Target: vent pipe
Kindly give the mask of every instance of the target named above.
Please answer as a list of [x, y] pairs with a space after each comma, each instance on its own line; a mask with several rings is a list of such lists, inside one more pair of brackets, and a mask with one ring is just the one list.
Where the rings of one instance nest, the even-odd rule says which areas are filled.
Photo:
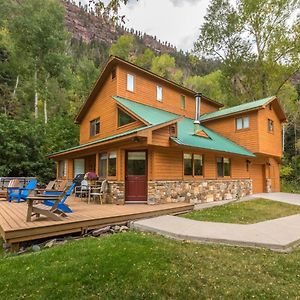
[[194, 133], [196, 134], [200, 129], [200, 120], [201, 104], [201, 98], [202, 94], [200, 93], [196, 93], [195, 96], [195, 112], [194, 129]]

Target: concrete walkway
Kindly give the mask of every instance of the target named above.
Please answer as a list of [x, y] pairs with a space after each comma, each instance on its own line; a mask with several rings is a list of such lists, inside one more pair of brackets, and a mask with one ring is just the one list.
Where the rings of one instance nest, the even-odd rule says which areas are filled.
[[[262, 247], [277, 251], [287, 252], [293, 250], [291, 249], [300, 244], [300, 214], [298, 214], [277, 219], [251, 224], [234, 224], [211, 222], [197, 221], [175, 216], [162, 216], [133, 222], [132, 227], [137, 230], [153, 232], [176, 239], [210, 243], [217, 243], [240, 246], [255, 247]], [[260, 198], [267, 198], [271, 200], [284, 202], [293, 204], [300, 205], [300, 195], [287, 194], [283, 193], [274, 193], [270, 194], [258, 194], [249, 199]]]
[[270, 200], [282, 202], [295, 205], [300, 205], [300, 194], [296, 194], [288, 193], [276, 192], [278, 193], [264, 193], [256, 194], [243, 198], [243, 200], [247, 200], [259, 198], [269, 199]]

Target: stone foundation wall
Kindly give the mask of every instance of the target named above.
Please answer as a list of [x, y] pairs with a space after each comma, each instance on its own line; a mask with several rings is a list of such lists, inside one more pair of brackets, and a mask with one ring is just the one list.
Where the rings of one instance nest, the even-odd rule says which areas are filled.
[[186, 181], [148, 181], [148, 204], [155, 204], [173, 202], [180, 202], [199, 203], [234, 199], [246, 196], [247, 195], [252, 194], [252, 179], [225, 180], [208, 180]]
[[125, 200], [125, 183], [121, 181], [109, 181], [108, 188], [108, 190], [105, 196], [104, 202], [107, 203], [120, 204], [124, 204]]

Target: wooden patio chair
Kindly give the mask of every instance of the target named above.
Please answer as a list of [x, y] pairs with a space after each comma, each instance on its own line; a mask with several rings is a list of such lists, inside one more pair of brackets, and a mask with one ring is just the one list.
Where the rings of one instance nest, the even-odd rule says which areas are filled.
[[55, 191], [54, 189], [55, 183], [54, 179], [53, 181], [50, 181], [45, 188], [43, 188], [35, 189], [35, 191], [37, 194], [41, 194], [47, 191]]
[[58, 208], [60, 202], [63, 198], [65, 196], [65, 192], [60, 196], [51, 196], [51, 201], [53, 201], [53, 206], [49, 206], [42, 203], [45, 201], [45, 197], [37, 196], [29, 196], [27, 200], [28, 205], [27, 216], [26, 221], [28, 222], [32, 221], [32, 217], [34, 217], [38, 218], [42, 215], [47, 217], [51, 220], [56, 221], [64, 220], [62, 219], [68, 216], [62, 211]]

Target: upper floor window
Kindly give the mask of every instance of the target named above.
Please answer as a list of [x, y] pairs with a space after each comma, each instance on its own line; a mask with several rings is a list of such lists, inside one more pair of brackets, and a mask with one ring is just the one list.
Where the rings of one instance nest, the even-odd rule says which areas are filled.
[[199, 154], [196, 154], [184, 153], [184, 175], [187, 176], [203, 176], [203, 156]]
[[161, 86], [157, 86], [157, 99], [158, 101], [162, 101], [163, 97], [163, 91]]
[[181, 95], [180, 101], [180, 105], [181, 109], [185, 109], [185, 96], [183, 95]]
[[241, 117], [236, 119], [236, 129], [238, 130], [245, 129], [249, 128], [249, 117], [247, 116], [243, 117]]
[[217, 160], [217, 173], [218, 177], [230, 176], [231, 174], [231, 160], [228, 158], [222, 157], [218, 157]]
[[272, 133], [273, 131], [274, 133], [274, 124], [273, 120], [269, 119], [268, 120], [268, 131]]
[[96, 135], [100, 133], [100, 118], [97, 118], [91, 121], [90, 122], [90, 135], [91, 137]]
[[134, 76], [130, 74], [127, 74], [127, 90], [133, 92], [134, 90]]
[[118, 109], [118, 127], [120, 127], [126, 125], [135, 121], [136, 120], [122, 110], [120, 109]]

